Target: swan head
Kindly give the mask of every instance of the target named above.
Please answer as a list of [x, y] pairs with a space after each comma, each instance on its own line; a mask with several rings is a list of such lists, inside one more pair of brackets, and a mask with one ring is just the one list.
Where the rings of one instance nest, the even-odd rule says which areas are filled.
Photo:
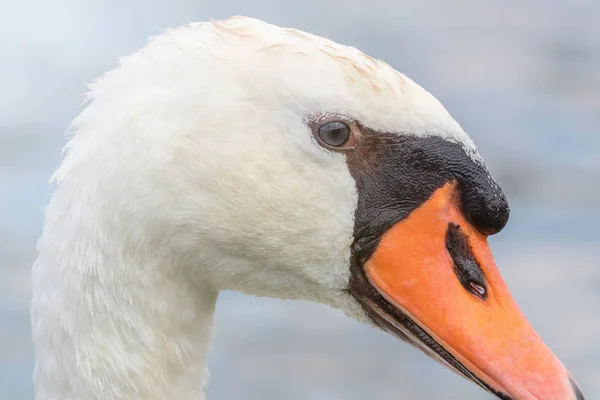
[[110, 227], [111, 238], [132, 253], [158, 256], [168, 268], [200, 286], [272, 297], [318, 301], [344, 311], [347, 315], [390, 332], [502, 399], [584, 399], [567, 370], [541, 341], [513, 301], [495, 265], [486, 238], [505, 226], [510, 211], [505, 197], [488, 172], [472, 141], [434, 96], [381, 61], [327, 39], [239, 16], [223, 21], [195, 24], [154, 37], [144, 49], [121, 60], [119, 67], [95, 81], [88, 96], [89, 104], [73, 124], [74, 132], [64, 162], [54, 177], [59, 185], [56, 201], [68, 202], [76, 193], [86, 199], [81, 209], [94, 209], [86, 223]]

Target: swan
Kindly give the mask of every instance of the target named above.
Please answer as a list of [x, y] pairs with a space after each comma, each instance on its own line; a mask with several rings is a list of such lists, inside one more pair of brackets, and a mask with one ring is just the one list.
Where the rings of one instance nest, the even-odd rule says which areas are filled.
[[84, 109], [73, 122], [63, 161], [52, 178], [57, 187], [45, 211], [45, 222], [32, 272], [31, 320], [35, 354], [35, 398], [39, 400], [138, 399], [203, 399], [208, 375], [205, 367], [216, 300], [220, 290], [233, 290], [252, 295], [319, 302], [344, 312], [349, 317], [392, 333], [500, 399], [583, 400], [583, 396], [574, 379], [538, 336], [515, 304], [492, 258], [486, 238], [504, 228], [510, 212], [506, 198], [489, 173], [472, 140], [433, 95], [385, 63], [352, 48], [298, 30], [280, 27], [247, 17], [233, 17], [225, 20], [197, 23], [164, 32], [91, 84]]

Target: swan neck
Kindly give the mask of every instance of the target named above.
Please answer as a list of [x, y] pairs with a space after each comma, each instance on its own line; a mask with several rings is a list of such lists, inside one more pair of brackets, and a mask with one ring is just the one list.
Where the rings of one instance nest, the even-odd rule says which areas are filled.
[[170, 261], [149, 250], [142, 252], [123, 245], [122, 238], [110, 241], [105, 237], [112, 236], [97, 225], [88, 231], [79, 223], [73, 224], [68, 212], [54, 216], [49, 208], [46, 227], [39, 244], [39, 255], [33, 270], [32, 326], [36, 357], [35, 372], [36, 400], [103, 399], [204, 399], [204, 387], [207, 383], [205, 361], [211, 336], [213, 317], [218, 291], [192, 280], [180, 273], [177, 265], [169, 265]]

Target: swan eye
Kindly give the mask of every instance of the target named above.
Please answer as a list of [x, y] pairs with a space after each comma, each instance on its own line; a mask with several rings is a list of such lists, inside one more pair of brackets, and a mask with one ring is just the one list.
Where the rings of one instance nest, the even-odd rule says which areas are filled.
[[343, 147], [349, 142], [352, 137], [352, 133], [350, 127], [344, 123], [337, 121], [331, 121], [333, 122], [328, 122], [319, 127], [318, 132], [318, 137], [325, 145], [338, 148]]

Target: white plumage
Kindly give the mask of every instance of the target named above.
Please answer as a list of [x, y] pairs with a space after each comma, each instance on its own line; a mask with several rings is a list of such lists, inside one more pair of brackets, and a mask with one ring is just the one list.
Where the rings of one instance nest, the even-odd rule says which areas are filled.
[[222, 21], [194, 24], [154, 37], [145, 48], [121, 60], [120, 66], [96, 80], [87, 96], [87, 106], [74, 122], [65, 158], [54, 178], [58, 186], [46, 213], [45, 227], [33, 273], [32, 320], [36, 354], [36, 398], [40, 400], [139, 399], [198, 399], [206, 380], [204, 361], [211, 334], [212, 315], [219, 290], [229, 289], [262, 296], [311, 300], [328, 304], [363, 322], [368, 322], [358, 304], [343, 290], [348, 286], [350, 249], [357, 192], [342, 155], [318, 147], [305, 124], [305, 117], [319, 113], [336, 113], [354, 118], [375, 129], [417, 135], [437, 134], [463, 144], [473, 157], [478, 157], [472, 141], [433, 96], [386, 64], [349, 47], [296, 30], [281, 28], [243, 16]]

